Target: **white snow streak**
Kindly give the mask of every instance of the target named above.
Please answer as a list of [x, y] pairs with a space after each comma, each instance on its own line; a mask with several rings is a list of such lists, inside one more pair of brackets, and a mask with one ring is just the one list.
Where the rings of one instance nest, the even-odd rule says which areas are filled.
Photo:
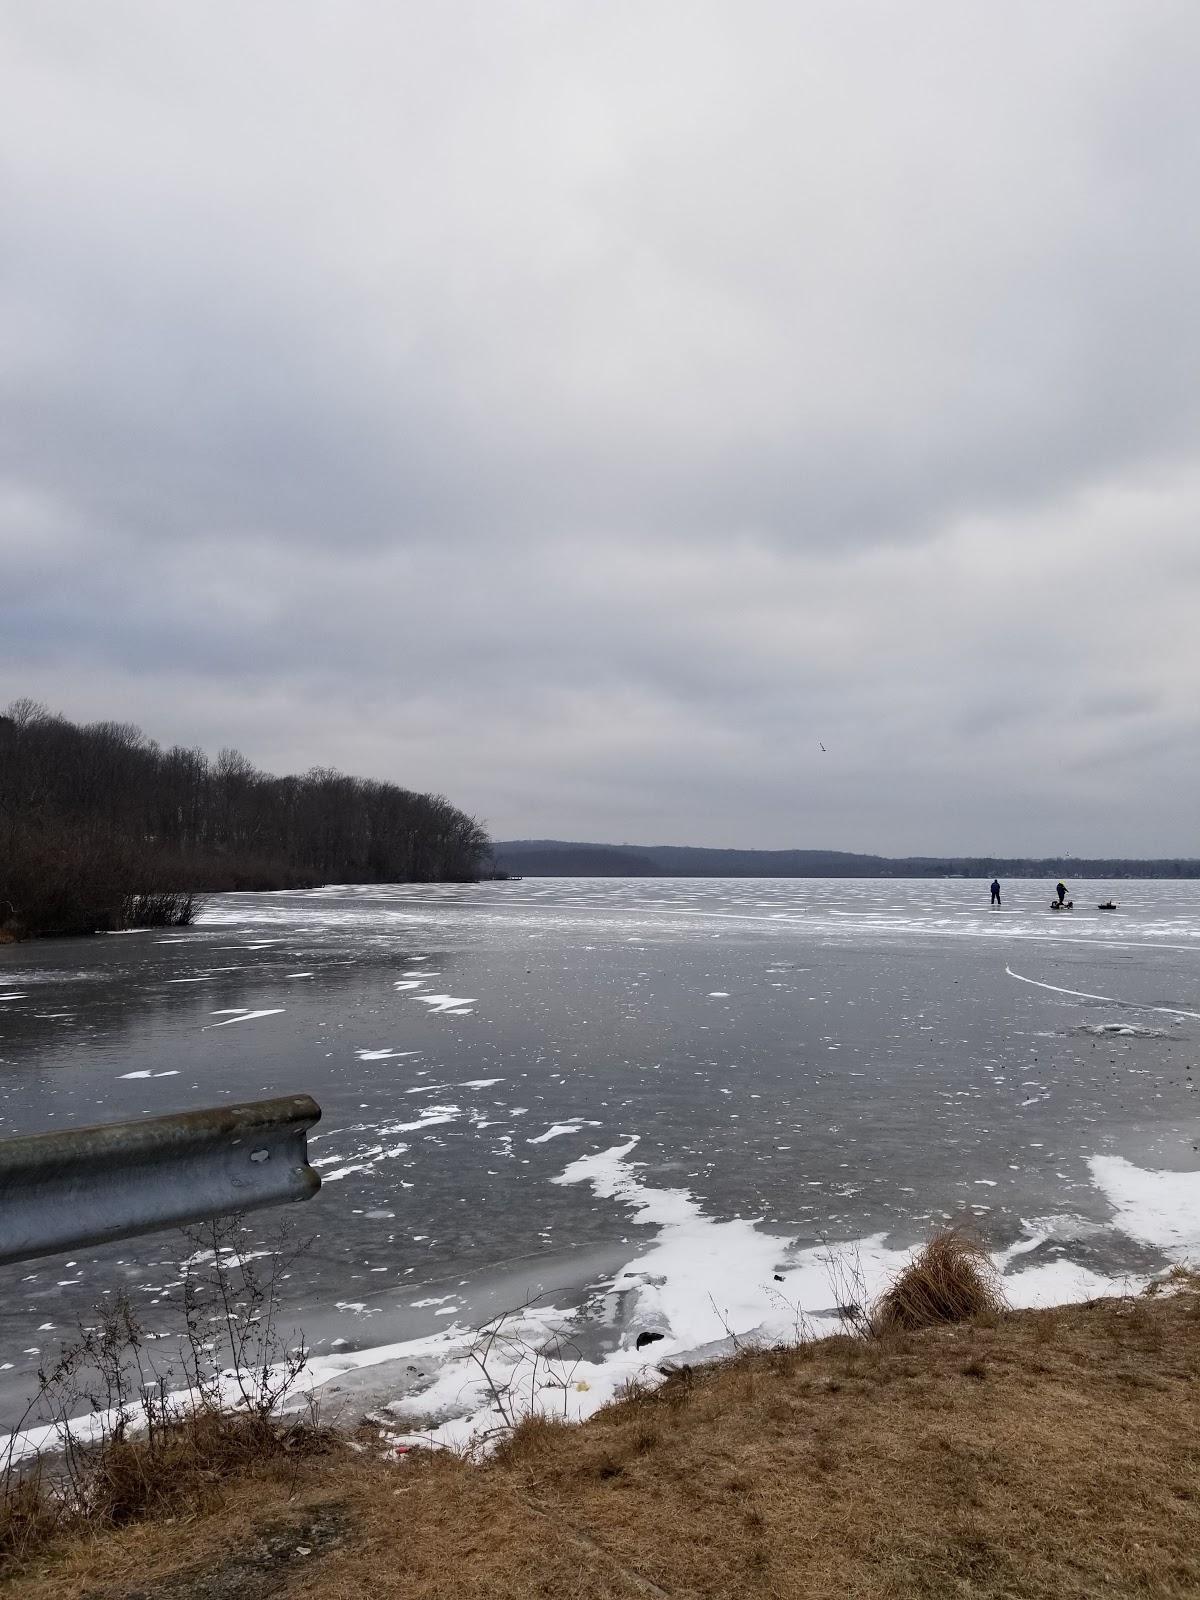
[[1124, 1000], [1114, 997], [1073, 990], [1030, 978], [1015, 972], [1006, 965], [1005, 970], [1006, 974], [1018, 981], [1047, 990], [1073, 997], [1081, 998], [1169, 1015], [1193, 1018], [1200, 1020], [1200, 1013], [1186, 1010], [1176, 1007], [1157, 1006]]

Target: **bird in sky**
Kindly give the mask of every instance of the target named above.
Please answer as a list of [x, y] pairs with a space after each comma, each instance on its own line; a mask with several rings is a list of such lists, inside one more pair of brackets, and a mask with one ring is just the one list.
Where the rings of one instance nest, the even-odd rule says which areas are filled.
[[827, 753], [826, 748], [822, 742], [818, 740], [820, 749], [823, 753]]

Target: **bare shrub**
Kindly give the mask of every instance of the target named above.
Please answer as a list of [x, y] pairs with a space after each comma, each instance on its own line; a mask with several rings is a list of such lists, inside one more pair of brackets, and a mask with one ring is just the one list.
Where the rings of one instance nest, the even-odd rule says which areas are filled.
[[941, 1323], [955, 1323], [1000, 1312], [1005, 1304], [999, 1283], [998, 1274], [984, 1245], [954, 1228], [935, 1235], [909, 1263], [879, 1299], [870, 1317], [873, 1331], [913, 1330]]
[[570, 1395], [583, 1354], [578, 1345], [562, 1331], [547, 1332], [530, 1314], [540, 1296], [535, 1296], [519, 1307], [504, 1311], [480, 1327], [468, 1353], [490, 1395], [496, 1422], [474, 1441], [474, 1451], [487, 1450], [499, 1440], [511, 1435], [527, 1420], [539, 1418], [566, 1420], [570, 1414]]
[[[286, 1348], [280, 1329], [280, 1281], [303, 1246], [289, 1247], [283, 1236], [272, 1250], [245, 1249], [240, 1217], [213, 1222], [186, 1234], [191, 1250], [179, 1271], [181, 1325], [174, 1335], [149, 1333], [124, 1294], [105, 1304], [52, 1365], [38, 1370], [38, 1389], [0, 1453], [0, 1555], [21, 1559], [67, 1528], [117, 1526], [181, 1506], [200, 1510], [219, 1497], [222, 1480], [235, 1471], [324, 1448], [328, 1441], [311, 1402], [284, 1416], [308, 1360], [303, 1342]], [[26, 1432], [36, 1426], [48, 1442], [29, 1451]]]
[[870, 1332], [869, 1296], [865, 1271], [857, 1244], [847, 1247], [835, 1247], [826, 1241], [820, 1255], [842, 1329], [846, 1332], [861, 1337]]
[[195, 893], [184, 891], [153, 891], [125, 895], [122, 900], [119, 923], [122, 928], [173, 926], [190, 926], [203, 901]]

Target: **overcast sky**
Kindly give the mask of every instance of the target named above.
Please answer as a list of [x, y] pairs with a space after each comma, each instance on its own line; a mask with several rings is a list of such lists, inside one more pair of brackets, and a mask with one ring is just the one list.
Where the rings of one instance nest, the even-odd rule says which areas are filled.
[[503, 837], [938, 851], [1200, 853], [1200, 7], [1192, 0], [880, 3], [614, 0], [145, 4], [0, 0], [0, 703], [26, 693], [73, 717], [135, 720], [163, 742], [237, 747], [271, 771], [325, 764], [443, 792]]

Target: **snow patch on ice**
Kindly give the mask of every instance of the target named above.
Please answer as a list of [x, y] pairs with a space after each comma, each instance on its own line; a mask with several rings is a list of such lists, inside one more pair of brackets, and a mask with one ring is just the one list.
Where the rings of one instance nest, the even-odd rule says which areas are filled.
[[434, 1013], [470, 1014], [459, 1009], [477, 1003], [475, 997], [458, 997], [448, 994], [433, 994], [417, 996], [421, 1002], [431, 1007]]
[[598, 1127], [603, 1125], [599, 1122], [591, 1121], [581, 1118], [577, 1118], [563, 1123], [555, 1123], [542, 1134], [535, 1137], [528, 1138], [525, 1142], [531, 1145], [543, 1144], [557, 1137], [578, 1132], [587, 1127]]
[[[205, 1025], [204, 1031], [279, 1014], [282, 1014], [285, 1008], [271, 1008], [247, 1011], [242, 1011], [235, 1015], [228, 1017], [226, 1021]], [[220, 1011], [211, 1013], [215, 1015], [222, 1015]]]
[[311, 1165], [321, 1169], [332, 1167], [332, 1171], [322, 1172], [323, 1183], [335, 1182], [357, 1173], [373, 1173], [378, 1161], [395, 1159], [409, 1150], [409, 1142], [383, 1143], [399, 1134], [423, 1130], [457, 1120], [463, 1113], [456, 1105], [436, 1105], [429, 1107], [417, 1120], [374, 1126], [364, 1124], [348, 1132], [375, 1132], [377, 1141], [362, 1148], [325, 1155], [312, 1160]]
[[1081, 1264], [1065, 1259], [1038, 1263], [1003, 1278], [1003, 1288], [1007, 1301], [1015, 1308], [1034, 1308], [1087, 1300], [1120, 1292], [1125, 1287]]
[[1134, 1240], [1157, 1248], [1176, 1259], [1200, 1253], [1200, 1171], [1173, 1171], [1142, 1169], [1120, 1156], [1093, 1155], [1088, 1163], [1093, 1179], [1115, 1210], [1114, 1225]]
[[378, 1145], [356, 1153], [348, 1162], [344, 1156], [330, 1156], [311, 1161], [311, 1165], [318, 1168], [340, 1161], [346, 1163], [322, 1175], [322, 1183], [329, 1183], [338, 1181], [358, 1172], [373, 1173], [378, 1160], [396, 1159], [410, 1148], [407, 1143], [400, 1143], [393, 1146]]
[[455, 1105], [436, 1105], [428, 1108], [417, 1121], [389, 1124], [380, 1128], [380, 1132], [386, 1136], [401, 1132], [418, 1131], [430, 1126], [452, 1122], [462, 1115], [461, 1108]]

